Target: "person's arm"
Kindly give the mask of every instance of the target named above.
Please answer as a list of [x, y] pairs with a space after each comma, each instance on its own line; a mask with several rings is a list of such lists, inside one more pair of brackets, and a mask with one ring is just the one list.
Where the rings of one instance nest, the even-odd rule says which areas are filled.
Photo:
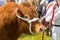
[[[42, 21], [43, 19], [48, 17], [49, 18], [45, 21], [49, 21], [51, 18], [52, 12], [55, 5], [55, 2], [50, 2], [52, 3], [49, 3], [46, 9], [46, 15], [41, 18], [40, 20]], [[53, 5], [52, 6], [52, 4], [53, 4]]]
[[[45, 16], [43, 16], [40, 20], [42, 21], [44, 18], [49, 17], [50, 14], [53, 14], [51, 13], [53, 9], [53, 7], [50, 7]], [[49, 20], [49, 19], [48, 18], [48, 20]]]

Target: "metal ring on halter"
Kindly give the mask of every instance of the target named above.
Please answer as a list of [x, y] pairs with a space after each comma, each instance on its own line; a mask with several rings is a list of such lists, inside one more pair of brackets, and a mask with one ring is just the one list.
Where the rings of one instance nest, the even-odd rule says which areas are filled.
[[33, 33], [31, 29], [31, 23], [36, 21], [40, 19], [38, 18], [33, 18], [32, 20], [28, 20], [30, 19], [20, 17], [17, 13], [16, 15], [17, 17], [23, 20], [28, 22], [30, 25], [29, 24], [29, 29], [30, 33], [34, 34]]

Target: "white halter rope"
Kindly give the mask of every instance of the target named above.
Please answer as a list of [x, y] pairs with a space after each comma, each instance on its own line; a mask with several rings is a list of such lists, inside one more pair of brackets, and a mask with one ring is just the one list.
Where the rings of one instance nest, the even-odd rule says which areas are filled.
[[40, 19], [38, 18], [33, 18], [32, 20], [28, 20], [30, 19], [20, 17], [17, 13], [16, 15], [17, 17], [23, 20], [28, 22], [30, 25], [29, 24], [29, 29], [30, 33], [34, 34], [33, 33], [31, 29], [31, 23], [36, 21]]

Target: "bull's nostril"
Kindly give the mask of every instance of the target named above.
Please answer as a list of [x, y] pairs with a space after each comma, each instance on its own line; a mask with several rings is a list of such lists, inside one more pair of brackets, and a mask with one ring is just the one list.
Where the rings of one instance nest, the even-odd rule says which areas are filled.
[[44, 30], [40, 28], [39, 30], [42, 31]]

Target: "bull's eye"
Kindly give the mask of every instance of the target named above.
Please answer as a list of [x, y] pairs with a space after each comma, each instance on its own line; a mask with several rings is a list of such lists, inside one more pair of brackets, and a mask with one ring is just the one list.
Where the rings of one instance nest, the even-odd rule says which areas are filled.
[[25, 15], [24, 18], [28, 18], [29, 20], [29, 16], [27, 15]]
[[17, 12], [19, 13], [19, 9]]
[[21, 10], [17, 10], [18, 15], [22, 17], [24, 17], [24, 16]]
[[24, 16], [24, 18], [29, 18], [26, 16]]

